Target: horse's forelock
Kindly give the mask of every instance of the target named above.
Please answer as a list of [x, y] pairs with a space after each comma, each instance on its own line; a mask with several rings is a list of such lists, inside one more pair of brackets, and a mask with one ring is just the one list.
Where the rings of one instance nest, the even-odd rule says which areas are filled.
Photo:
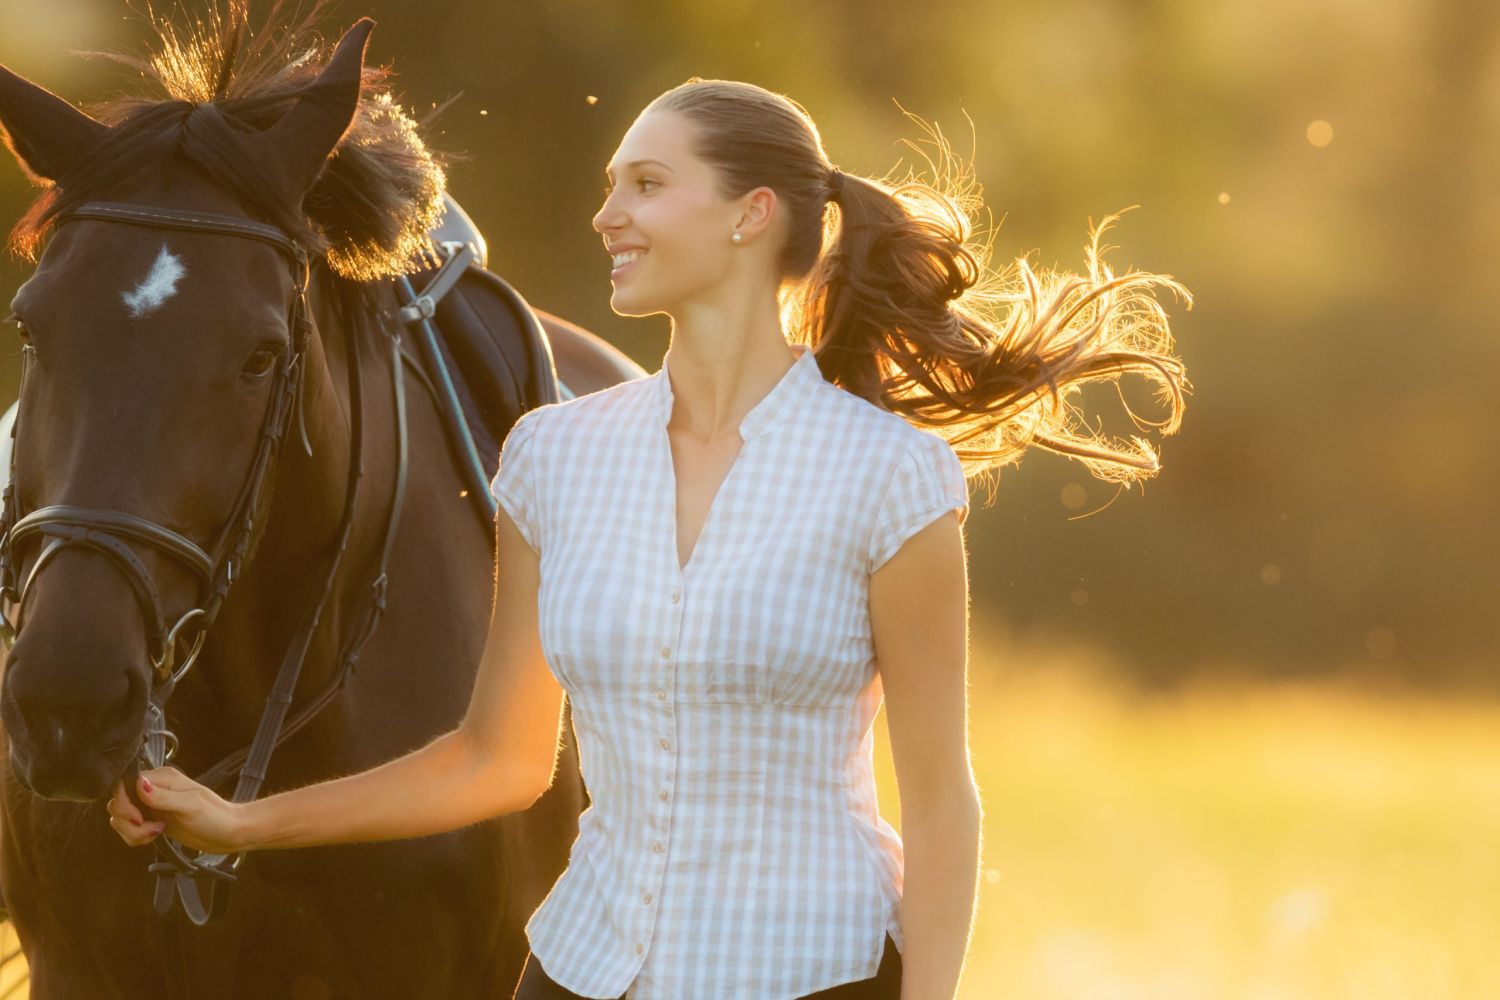
[[238, 32], [239, 2], [231, 0], [229, 13], [182, 31], [157, 21], [157, 51], [146, 59], [119, 53], [101, 53], [140, 71], [164, 96], [125, 96], [94, 106], [90, 111], [113, 130], [102, 146], [41, 195], [11, 233], [12, 249], [32, 257], [52, 220], [67, 209], [104, 195], [111, 187], [157, 171], [168, 156], [184, 154], [213, 179], [324, 258], [333, 274], [360, 282], [412, 271], [413, 257], [441, 215], [446, 178], [441, 158], [428, 149], [415, 121], [388, 93], [386, 69], [366, 66], [355, 119], [301, 206], [291, 206], [274, 184], [272, 165], [260, 162], [244, 136], [267, 129], [316, 81], [332, 49], [311, 33], [326, 3], [319, 0], [295, 23], [275, 26], [284, 4], [272, 5], [265, 30]]

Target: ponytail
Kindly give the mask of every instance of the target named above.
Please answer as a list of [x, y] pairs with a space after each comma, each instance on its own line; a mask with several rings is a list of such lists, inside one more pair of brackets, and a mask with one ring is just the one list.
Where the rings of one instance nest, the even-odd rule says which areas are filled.
[[1024, 256], [1003, 272], [987, 268], [989, 247], [974, 240], [966, 207], [979, 201], [951, 182], [934, 186], [912, 178], [896, 184], [844, 174], [825, 247], [792, 302], [793, 324], [813, 346], [825, 376], [855, 394], [947, 437], [970, 474], [1015, 462], [1032, 445], [1080, 460], [1099, 479], [1127, 484], [1159, 472], [1159, 458], [1148, 439], [1134, 435], [1124, 442], [1085, 432], [1083, 411], [1071, 400], [1085, 384], [1136, 372], [1162, 385], [1171, 410], [1157, 426], [1163, 435], [1179, 429], [1188, 384], [1183, 363], [1173, 355], [1167, 317], [1150, 290], [1165, 287], [1191, 301], [1191, 294], [1170, 276], [1134, 271], [1116, 277], [1102, 261], [1099, 239], [1119, 214], [1108, 216], [1090, 235], [1084, 275], [1033, 269]]

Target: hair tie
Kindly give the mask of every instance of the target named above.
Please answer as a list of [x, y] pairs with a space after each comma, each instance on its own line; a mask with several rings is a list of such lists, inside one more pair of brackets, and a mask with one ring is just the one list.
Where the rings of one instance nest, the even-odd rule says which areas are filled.
[[843, 174], [837, 167], [833, 167], [830, 171], [828, 182], [830, 191], [829, 196], [829, 200], [836, 202], [840, 201], [843, 185]]

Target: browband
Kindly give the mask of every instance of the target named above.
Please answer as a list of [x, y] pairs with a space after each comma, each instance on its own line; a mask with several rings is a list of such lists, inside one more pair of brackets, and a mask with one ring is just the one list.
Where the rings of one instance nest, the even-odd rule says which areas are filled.
[[207, 232], [243, 237], [271, 245], [300, 265], [306, 262], [306, 252], [278, 227], [245, 218], [214, 213], [139, 206], [101, 201], [85, 203], [63, 213], [57, 219], [58, 224], [75, 219], [87, 219], [128, 223], [166, 229]]

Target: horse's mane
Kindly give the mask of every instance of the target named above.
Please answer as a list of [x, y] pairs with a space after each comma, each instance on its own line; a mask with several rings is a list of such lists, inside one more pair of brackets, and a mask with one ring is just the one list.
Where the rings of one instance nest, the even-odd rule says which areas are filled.
[[152, 16], [156, 50], [144, 57], [115, 52], [94, 53], [139, 71], [157, 93], [117, 98], [88, 108], [96, 118], [114, 128], [105, 141], [38, 197], [10, 234], [12, 250], [30, 259], [56, 216], [116, 185], [150, 172], [175, 154], [187, 157], [212, 180], [325, 259], [334, 275], [363, 282], [412, 271], [414, 254], [426, 246], [425, 234], [441, 217], [445, 175], [442, 162], [418, 135], [418, 125], [394, 100], [387, 87], [387, 67], [365, 67], [356, 117], [300, 209], [285, 204], [257, 156], [251, 155], [242, 133], [264, 130], [278, 120], [315, 79], [331, 55], [333, 45], [314, 30], [327, 0], [315, 0], [304, 14], [286, 10], [286, 0], [274, 0], [260, 32], [249, 30], [246, 0], [227, 0], [227, 7], [182, 30]]

